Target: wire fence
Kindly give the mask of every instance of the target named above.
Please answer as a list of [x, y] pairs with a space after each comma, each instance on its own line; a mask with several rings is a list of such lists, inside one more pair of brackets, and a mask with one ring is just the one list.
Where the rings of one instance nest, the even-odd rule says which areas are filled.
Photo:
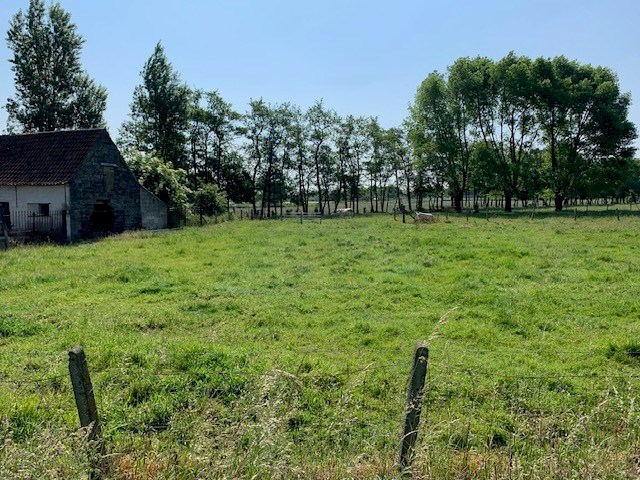
[[[279, 366], [277, 359], [266, 366], [225, 356], [212, 349], [181, 352], [88, 352], [88, 362], [112, 470], [127, 469], [125, 459], [131, 459], [131, 438], [164, 435], [165, 440], [211, 450], [200, 459], [205, 465], [231, 465], [233, 455], [259, 455], [291, 456], [295, 445], [301, 446], [310, 458], [321, 458], [329, 452], [339, 457], [347, 454], [395, 461], [406, 407], [407, 383], [413, 362], [408, 349], [398, 361], [369, 361], [366, 355], [341, 364], [314, 363], [315, 359], [340, 354], [340, 350], [301, 349]], [[569, 457], [578, 451], [584, 463], [601, 458], [593, 449], [609, 450], [612, 456], [625, 455], [640, 444], [639, 414], [636, 408], [640, 375], [607, 369], [595, 371], [567, 371], [528, 370], [527, 364], [517, 369], [517, 356], [602, 356], [602, 350], [533, 350], [504, 346], [495, 349], [462, 347], [444, 343], [431, 351], [424, 394], [424, 420], [420, 428], [420, 449], [416, 457], [418, 467], [432, 472], [423, 478], [432, 478], [440, 468], [461, 468], [474, 469], [472, 457], [480, 452], [493, 461], [493, 473], [481, 469], [467, 478], [512, 478], [495, 472], [515, 472], [504, 463], [504, 455], [516, 456], [533, 468], [543, 456], [574, 465]], [[30, 442], [42, 442], [52, 430], [66, 442], [76, 442], [78, 416], [68, 369], [68, 353], [41, 351], [1, 352], [0, 357], [0, 410], [2, 435], [26, 451], [35, 448]], [[496, 361], [476, 365], [472, 360], [484, 355]], [[380, 359], [397, 356], [397, 349], [380, 355]], [[622, 352], [633, 358], [637, 351]], [[507, 369], [501, 361], [513, 362]], [[255, 469], [259, 459], [251, 457]], [[549, 454], [549, 444], [557, 450]], [[4, 460], [16, 462], [16, 456]], [[527, 472], [522, 463], [519, 472]]]

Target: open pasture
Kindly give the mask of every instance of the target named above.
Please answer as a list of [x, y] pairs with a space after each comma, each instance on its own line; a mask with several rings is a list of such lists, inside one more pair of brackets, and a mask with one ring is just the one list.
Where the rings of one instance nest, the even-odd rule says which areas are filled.
[[67, 369], [67, 351], [78, 344], [86, 350], [101, 416], [111, 478], [393, 478], [413, 344], [426, 339], [431, 347], [426, 396], [415, 468], [415, 478], [635, 478], [640, 464], [640, 431], [637, 407], [640, 383], [640, 215], [626, 211], [618, 221], [615, 215], [520, 217], [484, 219], [454, 215], [431, 224], [403, 224], [386, 215], [299, 223], [292, 221], [233, 222], [163, 233], [132, 233], [85, 245], [20, 247], [0, 255], [0, 431], [5, 443], [0, 448], [0, 478], [73, 478], [86, 468]]

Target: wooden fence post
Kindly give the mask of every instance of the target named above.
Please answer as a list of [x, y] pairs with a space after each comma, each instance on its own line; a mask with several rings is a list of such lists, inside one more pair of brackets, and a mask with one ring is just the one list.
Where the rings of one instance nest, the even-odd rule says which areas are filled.
[[99, 422], [98, 412], [91, 380], [89, 373], [86, 355], [81, 347], [74, 347], [69, 353], [69, 370], [81, 427], [85, 428], [91, 425], [91, 429], [88, 435], [89, 449], [89, 461], [91, 470], [90, 477], [93, 480], [100, 480], [106, 472], [105, 451], [101, 436], [101, 426]]
[[403, 475], [408, 475], [410, 469], [414, 454], [415, 445], [417, 438], [423, 399], [423, 392], [425, 383], [428, 360], [428, 346], [426, 342], [420, 342], [414, 347], [413, 363], [410, 377], [406, 402], [403, 430], [400, 449], [399, 466]]

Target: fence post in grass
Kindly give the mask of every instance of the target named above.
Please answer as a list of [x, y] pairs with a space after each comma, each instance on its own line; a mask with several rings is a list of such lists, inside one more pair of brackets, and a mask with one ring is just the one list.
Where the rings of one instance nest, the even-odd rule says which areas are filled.
[[99, 422], [98, 412], [91, 380], [89, 373], [86, 355], [81, 347], [74, 347], [69, 353], [69, 370], [81, 427], [85, 428], [91, 426], [87, 439], [89, 443], [89, 462], [91, 470], [90, 477], [93, 480], [100, 480], [106, 472], [105, 451], [101, 436], [101, 426]]
[[423, 393], [426, 377], [428, 358], [428, 346], [426, 342], [420, 342], [414, 347], [413, 363], [410, 377], [406, 402], [402, 436], [400, 448], [399, 466], [403, 475], [408, 475], [413, 460], [415, 445], [417, 438], [421, 412], [422, 407]]
[[574, 208], [574, 221], [577, 221], [577, 208], [578, 207]]

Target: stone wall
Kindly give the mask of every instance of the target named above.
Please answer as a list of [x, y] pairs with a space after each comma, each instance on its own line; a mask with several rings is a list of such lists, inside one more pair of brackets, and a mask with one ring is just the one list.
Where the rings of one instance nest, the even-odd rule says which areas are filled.
[[[121, 232], [125, 230], [138, 229], [142, 226], [140, 203], [140, 186], [126, 164], [122, 156], [106, 131], [103, 131], [89, 152], [81, 167], [77, 171], [70, 183], [69, 209], [70, 213], [70, 232], [72, 240], [88, 237], [107, 232]], [[105, 166], [113, 170], [113, 190], [108, 192], [105, 180]], [[104, 227], [105, 223], [102, 218], [107, 216], [111, 218], [109, 227]], [[95, 208], [97, 204], [100, 211], [96, 214]]]
[[142, 223], [142, 228], [150, 230], [164, 229], [167, 228], [167, 205], [152, 193], [140, 185], [140, 199]]

